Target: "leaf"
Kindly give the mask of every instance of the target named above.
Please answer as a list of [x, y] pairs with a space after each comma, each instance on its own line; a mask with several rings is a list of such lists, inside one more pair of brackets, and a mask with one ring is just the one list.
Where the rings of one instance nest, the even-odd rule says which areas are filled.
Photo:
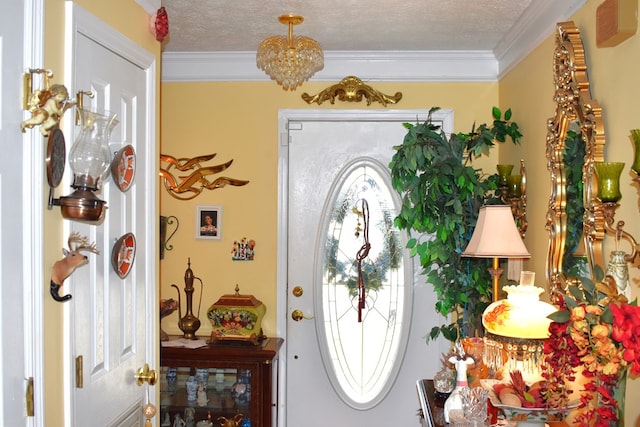
[[573, 297], [576, 301], [580, 301], [584, 299], [584, 294], [582, 290], [576, 286], [573, 286], [573, 285], [568, 287], [569, 292]]
[[512, 114], [512, 110], [510, 108], [506, 110], [504, 117], [506, 121], [510, 121], [511, 119]]
[[429, 338], [432, 339], [432, 340], [437, 338], [440, 334], [440, 327], [436, 326], [434, 326], [431, 330], [429, 334]]
[[565, 323], [569, 321], [570, 317], [570, 312], [566, 310], [559, 310], [547, 316], [547, 318], [548, 318], [554, 322], [559, 323]]
[[492, 109], [492, 115], [495, 120], [500, 120], [500, 119], [502, 115], [501, 110], [497, 107], [494, 106]]
[[608, 305], [602, 312], [600, 317], [602, 322], [610, 324], [613, 324], [613, 313], [609, 307]]
[[567, 298], [566, 297], [565, 302], [567, 306], [570, 310], [575, 308], [579, 305], [577, 301], [571, 298]]

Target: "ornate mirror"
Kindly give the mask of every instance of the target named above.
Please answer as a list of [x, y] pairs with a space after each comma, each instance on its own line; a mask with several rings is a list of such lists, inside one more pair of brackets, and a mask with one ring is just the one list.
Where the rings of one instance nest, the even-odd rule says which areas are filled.
[[548, 121], [547, 128], [546, 149], [547, 163], [551, 179], [551, 193], [545, 226], [549, 233], [546, 273], [552, 300], [559, 293], [564, 293], [567, 284], [577, 277], [580, 272], [592, 272], [596, 266], [604, 267], [602, 245], [605, 231], [602, 204], [596, 197], [597, 193], [594, 163], [603, 161], [605, 138], [601, 107], [591, 96], [584, 50], [579, 31], [572, 21], [557, 24], [556, 41], [553, 57], [555, 116]]

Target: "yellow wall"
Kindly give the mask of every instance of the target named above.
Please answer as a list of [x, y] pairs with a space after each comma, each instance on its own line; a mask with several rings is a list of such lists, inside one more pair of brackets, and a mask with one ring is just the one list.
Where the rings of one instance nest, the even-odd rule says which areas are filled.
[[[580, 30], [585, 50], [592, 97], [602, 105], [607, 143], [605, 153], [605, 160], [627, 162], [621, 181], [622, 200], [615, 219], [626, 221], [626, 230], [636, 237], [640, 237], [640, 224], [638, 220], [638, 188], [632, 184], [630, 166], [634, 153], [630, 137], [630, 129], [640, 128], [640, 118], [635, 103], [640, 97], [640, 77], [637, 72], [640, 65], [640, 38], [637, 34], [616, 47], [596, 48], [596, 7], [603, 2], [599, 0], [590, 0], [572, 19]], [[518, 111], [526, 111], [526, 114], [518, 117], [524, 136], [521, 150], [514, 150], [507, 146], [500, 153], [502, 162], [513, 163], [522, 157], [526, 160], [528, 176], [528, 212], [530, 224], [526, 239], [527, 248], [534, 254], [528, 266], [537, 272], [538, 277], [544, 277], [545, 260], [547, 248], [547, 235], [544, 228], [546, 211], [550, 192], [550, 181], [545, 159], [546, 121], [554, 115], [555, 107], [552, 99], [554, 88], [551, 65], [555, 38], [550, 37], [542, 44], [500, 82], [500, 105], [512, 105]], [[640, 401], [640, 379], [627, 381], [626, 426], [640, 426], [640, 407], [629, 403]], [[640, 296], [640, 271], [636, 268], [630, 268], [630, 277], [633, 289], [632, 299]], [[610, 244], [604, 249], [607, 255], [612, 248]], [[623, 250], [629, 251], [629, 246], [621, 246]]]
[[[227, 175], [252, 181], [246, 187], [229, 187], [205, 193], [192, 201], [178, 201], [160, 189], [161, 214], [178, 216], [181, 226], [171, 242], [174, 247], [161, 262], [160, 293], [162, 298], [177, 297], [170, 284], [175, 283], [182, 289], [187, 258], [191, 258], [193, 272], [204, 281], [205, 290], [202, 300], [202, 312], [223, 294], [231, 292], [238, 283], [243, 293], [250, 293], [263, 300], [269, 309], [264, 325], [267, 335], [275, 332], [276, 283], [277, 165], [277, 113], [279, 109], [336, 108], [368, 108], [362, 104], [343, 103], [332, 106], [309, 106], [299, 97], [302, 92], [315, 93], [325, 88], [327, 83], [308, 83], [293, 93], [285, 92], [273, 82], [258, 83], [162, 83], [162, 110], [160, 118], [161, 152], [180, 157], [189, 157], [216, 152], [219, 160], [235, 159]], [[375, 88], [385, 93], [403, 92], [403, 98], [395, 108], [427, 110], [431, 105], [455, 109], [455, 130], [466, 132], [474, 121], [489, 122], [491, 106], [511, 107], [524, 133], [523, 145], [517, 149], [505, 144], [501, 154], [501, 162], [516, 163], [521, 157], [527, 162], [530, 225], [526, 243], [533, 256], [527, 267], [543, 278], [547, 241], [543, 223], [550, 190], [544, 155], [547, 119], [553, 115], [551, 65], [553, 42], [551, 36], [498, 84], [486, 83], [374, 83]], [[586, 49], [593, 97], [603, 105], [608, 141], [606, 157], [611, 160], [628, 160], [633, 154], [628, 130], [640, 126], [633, 100], [640, 99], [637, 71], [639, 64], [640, 39], [636, 36], [614, 48], [601, 49], [595, 48], [595, 9], [601, 1], [591, 0], [573, 17], [582, 33]], [[64, 394], [62, 388], [62, 318], [60, 305], [45, 298], [46, 425], [62, 425]], [[94, 1], [83, 0], [78, 3], [157, 56], [160, 46], [147, 31], [148, 14], [131, 0]], [[64, 0], [46, 0], [46, 44], [45, 67], [53, 69], [58, 77], [63, 77]], [[223, 209], [223, 232], [221, 241], [194, 240], [195, 205], [221, 205]], [[45, 214], [45, 247], [44, 267], [46, 272], [58, 258], [63, 245], [60, 231], [62, 223], [58, 211]], [[623, 176], [623, 201], [617, 218], [625, 219], [632, 234], [639, 235], [637, 193], [625, 172]], [[257, 240], [255, 262], [233, 263], [230, 256], [233, 240], [244, 237]], [[640, 408], [627, 405], [627, 425], [640, 425]], [[628, 382], [627, 402], [639, 401], [640, 381]], [[168, 333], [179, 333], [176, 313], [162, 322]], [[202, 313], [203, 325], [198, 334], [205, 336], [211, 331]], [[635, 297], [640, 273], [632, 268]]]
[[[206, 318], [206, 311], [222, 294], [233, 293], [236, 283], [240, 286], [241, 293], [254, 295], [265, 303], [268, 311], [262, 326], [267, 336], [276, 334], [276, 264], [277, 247], [278, 109], [341, 108], [367, 108], [365, 103], [340, 103], [333, 105], [310, 106], [300, 97], [303, 92], [314, 94], [327, 87], [329, 83], [306, 83], [294, 93], [286, 92], [273, 82], [249, 83], [162, 83], [161, 153], [177, 157], [188, 158], [216, 152], [218, 163], [233, 159], [235, 163], [221, 175], [250, 181], [249, 185], [206, 191], [190, 201], [177, 200], [161, 189], [161, 215], [178, 217], [181, 226], [170, 242], [173, 247], [161, 262], [161, 298], [177, 298], [177, 291], [169, 285], [176, 284], [180, 289], [184, 301], [184, 273], [189, 258], [195, 275], [202, 279], [204, 287], [200, 317], [202, 325], [197, 334], [208, 338], [212, 328]], [[404, 98], [392, 108], [428, 110], [431, 106], [455, 109], [455, 130], [469, 131], [474, 121], [481, 123], [491, 121], [491, 109], [497, 102], [497, 83], [379, 83], [374, 88], [390, 95], [401, 90]], [[219, 205], [223, 207], [221, 240], [195, 240], [195, 210], [197, 205]], [[257, 242], [255, 260], [251, 262], [231, 261], [232, 242], [245, 237]], [[162, 327], [168, 334], [181, 334], [177, 324], [178, 312], [162, 320]], [[199, 283], [195, 283], [194, 310], [200, 295]]]
[[[50, 298], [44, 297], [44, 346], [46, 350], [44, 371], [45, 403], [45, 422], [47, 426], [63, 426], [65, 398], [63, 387], [64, 380], [62, 368], [64, 364], [63, 351], [63, 335], [66, 327], [63, 323], [63, 306]], [[82, 0], [77, 3], [156, 56], [158, 74], [156, 78], [159, 93], [160, 46], [148, 29], [149, 15], [137, 4], [132, 0], [115, 0], [99, 2], [88, 0]], [[65, 79], [64, 61], [65, 7], [65, 0], [45, 0], [45, 51], [44, 64], [33, 64], [34, 67], [42, 67], [54, 70], [54, 83], [64, 83]], [[61, 258], [61, 248], [66, 245], [62, 235], [63, 220], [58, 209], [45, 210], [44, 227], [46, 231], [44, 238], [44, 253], [43, 268], [46, 273], [42, 289], [48, 293], [49, 285], [49, 272], [53, 263]], [[69, 88], [71, 93], [85, 88]], [[47, 204], [45, 193], [42, 206]], [[159, 126], [155, 133], [159, 134]], [[63, 120], [67, 120], [68, 113]]]

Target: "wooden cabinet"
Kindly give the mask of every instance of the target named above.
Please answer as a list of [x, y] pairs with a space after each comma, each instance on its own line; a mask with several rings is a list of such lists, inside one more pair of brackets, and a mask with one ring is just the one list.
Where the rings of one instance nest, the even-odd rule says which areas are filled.
[[[279, 338], [266, 338], [258, 345], [241, 342], [218, 342], [196, 349], [162, 346], [160, 354], [160, 426], [173, 426], [177, 415], [187, 423], [187, 418], [191, 417], [191, 424], [195, 426], [206, 425], [199, 422], [210, 418], [214, 426], [220, 426], [220, 417], [239, 421], [236, 425], [243, 427], [275, 427], [277, 396], [276, 383], [278, 363], [278, 352], [283, 340]], [[189, 399], [186, 383], [193, 376], [197, 384], [195, 395]]]

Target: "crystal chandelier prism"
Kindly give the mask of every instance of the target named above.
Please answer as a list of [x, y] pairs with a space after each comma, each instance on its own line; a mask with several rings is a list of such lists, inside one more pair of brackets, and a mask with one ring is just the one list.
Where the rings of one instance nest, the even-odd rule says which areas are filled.
[[318, 42], [310, 38], [302, 36], [293, 36], [293, 26], [303, 22], [303, 17], [289, 14], [278, 17], [279, 22], [288, 26], [288, 37], [280, 35], [268, 37], [258, 46], [256, 60], [258, 68], [262, 70], [286, 90], [294, 90], [318, 71], [324, 67], [324, 57], [322, 49]]

